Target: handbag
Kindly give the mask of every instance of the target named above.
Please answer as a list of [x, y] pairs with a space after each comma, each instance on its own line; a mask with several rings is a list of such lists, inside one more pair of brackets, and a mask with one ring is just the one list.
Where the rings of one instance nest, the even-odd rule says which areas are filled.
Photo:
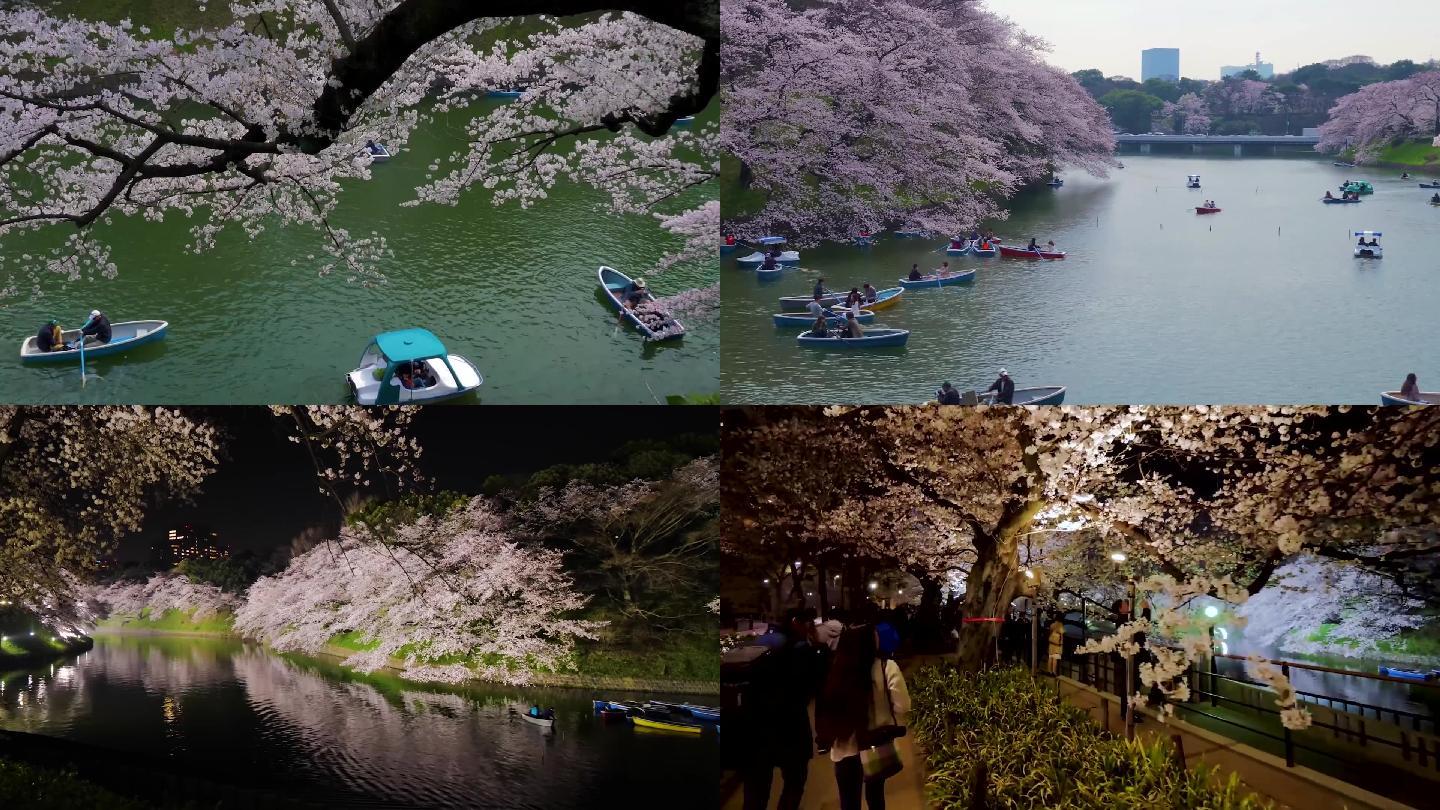
[[887, 681], [885, 693], [892, 724], [871, 729], [857, 736], [861, 748], [860, 755], [864, 782], [883, 781], [899, 773], [904, 768], [893, 740], [906, 734], [906, 727], [892, 723], [895, 717]]

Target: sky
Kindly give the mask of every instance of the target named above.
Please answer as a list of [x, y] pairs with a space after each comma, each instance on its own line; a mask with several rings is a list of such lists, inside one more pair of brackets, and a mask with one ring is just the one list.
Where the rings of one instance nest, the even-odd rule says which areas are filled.
[[[412, 422], [413, 434], [422, 442], [421, 471], [437, 488], [475, 494], [489, 475], [531, 472], [559, 463], [582, 463], [607, 460], [615, 449], [629, 440], [718, 431], [718, 410], [704, 407], [509, 407], [497, 408], [425, 406]], [[122, 562], [147, 560], [151, 544], [162, 540], [169, 528], [181, 522], [208, 526], [235, 552], [250, 550], [263, 557], [310, 526], [339, 527], [335, 503], [319, 493], [313, 469], [303, 449], [287, 440], [267, 408], [228, 407], [195, 410], [225, 426], [225, 457], [192, 503], [166, 502], [151, 508], [141, 531], [122, 540], [116, 557]]]
[[1097, 67], [1107, 76], [1120, 75], [1140, 79], [1140, 50], [1155, 47], [1179, 47], [1182, 74], [1188, 78], [1218, 80], [1221, 66], [1251, 64], [1257, 49], [1279, 74], [1307, 64], [1358, 54], [1368, 55], [1383, 65], [1406, 57], [1420, 63], [1440, 55], [1440, 0], [1371, 0], [1362, 4], [1332, 0], [1207, 0], [1193, 4], [1159, 0], [983, 0], [990, 10], [1011, 19], [1027, 32], [1047, 40], [1053, 48], [1046, 60], [1068, 72]]

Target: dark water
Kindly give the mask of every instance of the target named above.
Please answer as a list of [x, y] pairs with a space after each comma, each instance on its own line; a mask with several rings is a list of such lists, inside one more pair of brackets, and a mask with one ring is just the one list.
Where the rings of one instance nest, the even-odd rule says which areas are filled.
[[[564, 808], [601, 807], [612, 801], [633, 807], [709, 806], [714, 803], [719, 743], [713, 731], [700, 738], [602, 723], [592, 715], [589, 693], [578, 690], [430, 689], [391, 678], [355, 676], [328, 662], [277, 656], [251, 643], [207, 638], [101, 636], [91, 652], [30, 672], [0, 674], [0, 727], [63, 738], [178, 761], [198, 776], [219, 782], [291, 789], [298, 797], [357, 806]], [[512, 707], [526, 707], [529, 701], [555, 707], [558, 721], [551, 732], [509, 715]]]
[[[940, 241], [886, 239], [868, 249], [833, 244], [801, 252], [801, 266], [766, 284], [728, 259], [722, 263], [722, 390], [730, 403], [923, 402], [946, 379], [961, 388], [986, 388], [1006, 366], [1019, 386], [1065, 385], [1072, 404], [1329, 403], [1378, 404], [1379, 391], [1398, 388], [1407, 372], [1417, 372], [1424, 391], [1440, 389], [1440, 355], [1435, 352], [1434, 313], [1440, 310], [1440, 208], [1426, 204], [1430, 194], [1394, 171], [1336, 168], [1320, 157], [1123, 156], [1126, 167], [1103, 180], [1068, 172], [1064, 188], [1024, 193], [1014, 202], [1012, 216], [994, 229], [1009, 242], [1053, 239], [1070, 257], [1057, 263], [965, 257], [948, 259], [961, 268], [979, 268], [973, 284], [906, 292], [899, 306], [879, 312], [874, 325], [912, 330], [907, 348], [840, 353], [799, 349], [793, 331], [776, 329], [769, 322], [780, 295], [807, 295], [820, 274], [832, 289], [847, 289], [869, 279], [880, 288], [893, 287], [914, 262], [926, 270], [947, 259]], [[1346, 179], [1370, 179], [1376, 192], [1359, 205], [1322, 205], [1317, 199]], [[1382, 230], [1385, 258], [1378, 261], [1353, 258], [1351, 229]], [[1222, 213], [1198, 217], [1193, 208], [1207, 198], [1217, 200]], [[1202, 174], [1202, 190], [1185, 189], [1186, 174]]]
[[[1290, 670], [1291, 681], [1297, 690], [1313, 694], [1304, 698], [1325, 705], [1332, 705], [1330, 701], [1312, 695], [1322, 695], [1419, 715], [1430, 720], [1422, 727], [1429, 732], [1436, 729], [1435, 723], [1440, 721], [1440, 680], [1425, 684], [1408, 684], [1296, 668]], [[1258, 654], [1265, 658], [1319, 666], [1367, 675], [1377, 675], [1379, 666], [1396, 667], [1423, 671], [1440, 667], [1440, 660], [1423, 663], [1399, 663], [1390, 660], [1323, 655], [1286, 653], [1271, 647], [1247, 644], [1242, 638], [1228, 650], [1235, 655]], [[1219, 659], [1220, 674], [1238, 678], [1249, 678], [1244, 673], [1244, 662]], [[1375, 717], [1375, 711], [1368, 707], [1364, 713]], [[1383, 718], [1394, 723], [1394, 716], [1386, 714]], [[1333, 703], [1335, 709], [1345, 709], [1343, 704]], [[1352, 706], [1351, 711], [1360, 711]]]

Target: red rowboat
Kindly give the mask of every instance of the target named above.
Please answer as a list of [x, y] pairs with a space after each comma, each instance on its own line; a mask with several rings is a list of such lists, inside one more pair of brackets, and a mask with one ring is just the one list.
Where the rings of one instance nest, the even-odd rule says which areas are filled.
[[1038, 258], [1049, 259], [1065, 259], [1066, 252], [1050, 252], [1024, 249], [1000, 244], [998, 246], [1001, 255], [1005, 257], [1034, 259]]
[[1196, 214], [1211, 214], [1220, 212], [1223, 209], [1217, 208], [1196, 207]]

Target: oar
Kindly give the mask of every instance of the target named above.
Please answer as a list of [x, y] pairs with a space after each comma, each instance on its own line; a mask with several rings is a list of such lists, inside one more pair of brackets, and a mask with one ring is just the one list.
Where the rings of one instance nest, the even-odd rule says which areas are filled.
[[80, 362], [80, 367], [82, 378], [82, 388], [84, 387], [86, 379], [85, 357], [84, 350], [84, 344], [85, 336], [84, 331], [92, 322], [88, 318], [84, 325], [81, 326], [78, 343]]

